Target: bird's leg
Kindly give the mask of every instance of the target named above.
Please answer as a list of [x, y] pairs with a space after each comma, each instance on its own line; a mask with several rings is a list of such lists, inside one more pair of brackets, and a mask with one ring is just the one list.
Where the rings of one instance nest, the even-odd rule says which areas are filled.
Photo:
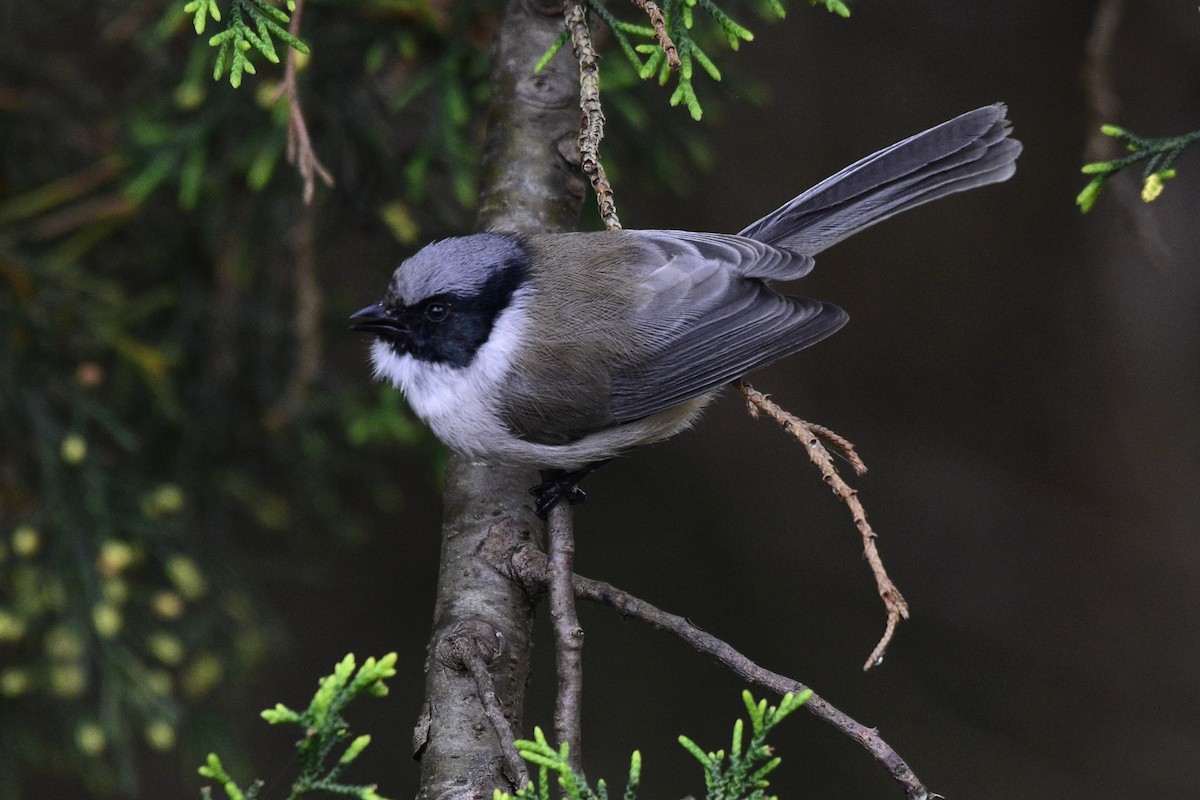
[[551, 509], [564, 499], [572, 505], [584, 502], [587, 494], [577, 485], [586, 477], [608, 461], [606, 460], [594, 462], [576, 470], [568, 471], [556, 469], [542, 471], [543, 482], [533, 487], [529, 491], [535, 498], [535, 506], [538, 516], [545, 519]]

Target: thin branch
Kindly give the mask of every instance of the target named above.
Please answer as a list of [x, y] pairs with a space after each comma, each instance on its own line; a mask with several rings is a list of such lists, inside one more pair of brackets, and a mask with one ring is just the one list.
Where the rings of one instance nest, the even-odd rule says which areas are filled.
[[853, 443], [831, 429], [816, 423], [804, 422], [810, 431], [836, 446], [851, 465], [857, 475], [864, 475], [869, 470], [858, 454]]
[[[574, 592], [580, 597], [610, 606], [625, 616], [638, 619], [658, 629], [675, 635], [700, 652], [710, 656], [748, 682], [764, 687], [780, 694], [801, 692], [808, 688], [803, 683], [760, 666], [721, 639], [699, 628], [685, 618], [662, 610], [607, 583], [573, 575]], [[903, 788], [909, 800], [928, 800], [939, 797], [926, 788], [903, 759], [879, 735], [877, 730], [861, 724], [814, 693], [804, 708], [863, 746]], [[531, 592], [550, 580], [547, 557], [534, 547], [516, 537], [510, 526], [496, 525], [489, 534], [490, 542], [480, 552], [481, 557], [503, 574], [517, 580]]]
[[584, 633], [579, 623], [575, 607], [575, 596], [572, 583], [574, 548], [571, 506], [561, 502], [551, 510], [548, 520], [548, 559], [549, 603], [555, 638], [558, 683], [554, 715], [555, 730], [558, 742], [568, 744], [568, 762], [575, 771], [582, 772], [582, 735], [581, 718], [582, 696], [582, 650]]
[[311, 205], [304, 205], [290, 235], [292, 272], [295, 295], [292, 328], [297, 346], [294, 366], [280, 397], [264, 415], [263, 422], [268, 431], [278, 431], [290, 422], [302, 408], [307, 392], [319, 374], [322, 355], [321, 321], [322, 297], [316, 274], [315, 237], [316, 213]]
[[[325, 185], [332, 188], [335, 184], [332, 175], [319, 160], [313, 148], [301, 106], [296, 76], [298, 60], [300, 53], [289, 47], [283, 82], [275, 94], [274, 100], [285, 95], [289, 106], [289, 121], [286, 154], [288, 161], [296, 167], [303, 180], [303, 199], [306, 204], [311, 203], [315, 192], [315, 176], [319, 176]], [[297, 0], [289, 24], [289, 33], [297, 39], [300, 35], [300, 22], [305, 0]]]
[[[744, 381], [738, 380], [733, 383], [745, 398], [752, 416], [764, 413], [783, 427], [803, 444], [812, 462], [820, 471], [824, 480], [850, 509], [854, 523], [862, 536], [864, 555], [876, 580], [878, 592], [885, 605], [887, 616], [884, 634], [864, 664], [864, 671], [880, 663], [900, 619], [910, 617], [906, 601], [887, 573], [875, 542], [876, 536], [867, 520], [865, 510], [854, 489], [847, 484], [837, 471], [830, 453], [820, 441], [820, 435], [812, 425], [788, 412]], [[836, 442], [846, 441], [835, 434]], [[852, 446], [848, 450], [848, 454], [854, 452]], [[828, 430], [817, 426], [823, 433]]]
[[607, 230], [618, 230], [622, 227], [615, 209], [614, 194], [599, 156], [599, 147], [604, 135], [605, 120], [600, 100], [598, 60], [587, 25], [585, 6], [581, 3], [570, 5], [565, 20], [579, 64], [581, 123], [579, 142], [582, 169], [589, 178], [596, 196], [601, 218]]
[[669, 66], [673, 71], [681, 68], [681, 62], [677, 48], [667, 32], [663, 12], [652, 0], [633, 0], [647, 15], [654, 31], [655, 39], [664, 52]]
[[513, 783], [519, 788], [528, 784], [530, 779], [525, 763], [515, 747], [516, 733], [504, 715], [497, 698], [492, 676], [483, 657], [477, 648], [464, 653], [463, 664], [475, 680], [478, 693], [486, 714], [495, 732], [506, 760]]

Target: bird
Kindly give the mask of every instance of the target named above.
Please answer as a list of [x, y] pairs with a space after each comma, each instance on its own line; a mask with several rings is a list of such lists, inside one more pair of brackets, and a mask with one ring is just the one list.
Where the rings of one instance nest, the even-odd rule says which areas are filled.
[[448, 448], [485, 462], [542, 468], [545, 481], [531, 489], [541, 517], [563, 499], [576, 503], [584, 498], [578, 483], [597, 466], [637, 446], [664, 440], [690, 427], [724, 384], [827, 338], [848, 322], [847, 313], [833, 303], [779, 293], [771, 283], [802, 278], [812, 270], [816, 254], [866, 227], [943, 196], [1009, 179], [1022, 145], [1012, 137], [1005, 104], [998, 103], [967, 112], [855, 162], [733, 235], [660, 229], [556, 233], [519, 233], [496, 230], [440, 240], [424, 246], [395, 269], [382, 299], [352, 314], [350, 328], [373, 335], [370, 356], [376, 378], [390, 382], [404, 394], [411, 409]]

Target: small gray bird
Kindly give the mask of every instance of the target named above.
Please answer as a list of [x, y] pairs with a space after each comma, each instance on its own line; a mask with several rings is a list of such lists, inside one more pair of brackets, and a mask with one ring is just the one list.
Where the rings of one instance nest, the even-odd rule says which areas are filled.
[[583, 496], [575, 484], [600, 463], [635, 446], [665, 439], [690, 426], [721, 387], [734, 379], [820, 341], [846, 324], [847, 313], [830, 303], [776, 293], [769, 282], [799, 279], [812, 270], [815, 254], [858, 231], [898, 213], [951, 193], [1009, 179], [1022, 146], [1011, 137], [1004, 104], [977, 109], [888, 147], [836, 173], [736, 235], [662, 230], [551, 234], [485, 233], [443, 240], [424, 247], [395, 270], [383, 300], [353, 314], [351, 329], [374, 334], [371, 354], [376, 376], [390, 381], [404, 393], [413, 411], [453, 450], [492, 462], [527, 465], [558, 471], [553, 478], [533, 489], [541, 515], [563, 497], [576, 503]]

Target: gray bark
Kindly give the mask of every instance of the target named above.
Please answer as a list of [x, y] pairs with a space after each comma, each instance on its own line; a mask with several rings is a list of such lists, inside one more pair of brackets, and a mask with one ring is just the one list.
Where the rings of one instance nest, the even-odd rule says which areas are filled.
[[[498, 735], [485, 712], [471, 674], [462, 668], [465, 649], [474, 648], [487, 657], [501, 708], [515, 731], [520, 731], [524, 692], [529, 676], [533, 611], [537, 599], [478, 556], [484, 539], [495, 524], [509, 525], [520, 536], [541, 541], [544, 527], [533, 513], [527, 488], [539, 481], [535, 470], [483, 465], [455, 455], [449, 463], [444, 499], [443, 541], [432, 638], [427, 663], [426, 704], [414, 737], [415, 757], [421, 760], [420, 799], [471, 798], [490, 800], [494, 788], [514, 789]], [[578, 76], [568, 55], [562, 53], [543, 71], [534, 75], [533, 66], [562, 30], [561, 7], [537, 7], [522, 0], [509, 0], [493, 53], [492, 80], [477, 226], [480, 230], [559, 231], [576, 227], [585, 184], [578, 167]]]

